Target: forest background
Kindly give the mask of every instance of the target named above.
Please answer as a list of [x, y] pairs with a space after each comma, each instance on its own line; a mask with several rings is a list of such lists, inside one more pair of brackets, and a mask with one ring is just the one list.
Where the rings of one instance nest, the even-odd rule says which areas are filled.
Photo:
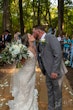
[[[72, 36], [73, 32], [73, 4], [73, 0], [4, 0], [0, 0], [0, 33], [1, 35], [4, 31], [4, 30], [8, 29], [11, 33], [12, 34], [13, 34], [18, 31], [21, 32], [22, 35], [27, 32], [30, 32], [31, 34], [32, 28], [35, 25], [43, 25], [47, 28], [46, 29], [47, 32], [50, 27], [56, 28], [56, 29], [59, 34], [63, 32], [64, 33], [68, 35], [70, 37]], [[58, 4], [56, 5], [54, 5], [54, 2], [57, 1]]]

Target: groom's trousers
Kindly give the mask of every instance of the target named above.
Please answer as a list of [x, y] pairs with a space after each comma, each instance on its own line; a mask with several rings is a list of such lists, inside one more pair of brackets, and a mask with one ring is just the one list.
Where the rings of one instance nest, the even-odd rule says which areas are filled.
[[48, 90], [48, 110], [62, 110], [62, 83], [63, 77], [59, 79], [52, 79], [48, 77], [50, 76], [46, 75], [46, 82]]

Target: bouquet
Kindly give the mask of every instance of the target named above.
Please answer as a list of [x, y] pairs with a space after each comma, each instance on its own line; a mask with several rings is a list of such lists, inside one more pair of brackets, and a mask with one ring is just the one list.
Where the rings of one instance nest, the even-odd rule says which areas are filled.
[[1, 52], [0, 57], [0, 63], [3, 64], [12, 64], [16, 62], [17, 64], [21, 63], [22, 58], [23, 59], [27, 59], [28, 57], [29, 56], [27, 47], [25, 45], [15, 42], [11, 42], [13, 43], [8, 43], [5, 49]]

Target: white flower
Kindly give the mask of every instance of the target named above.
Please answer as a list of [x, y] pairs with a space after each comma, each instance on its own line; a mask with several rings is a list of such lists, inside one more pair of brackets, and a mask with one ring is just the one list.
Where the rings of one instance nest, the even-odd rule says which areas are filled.
[[46, 42], [46, 40], [44, 39], [40, 39], [40, 42]]
[[42, 44], [46, 44], [46, 40], [43, 38], [44, 39], [40, 39], [40, 43]]
[[18, 46], [20, 49], [23, 48], [28, 48], [26, 46], [22, 44], [18, 44]]
[[23, 47], [23, 45], [21, 44], [19, 44], [19, 48]]
[[19, 46], [15, 45], [11, 45], [13, 46], [9, 48], [9, 52], [10, 51], [12, 55], [16, 55], [20, 53], [20, 49]]

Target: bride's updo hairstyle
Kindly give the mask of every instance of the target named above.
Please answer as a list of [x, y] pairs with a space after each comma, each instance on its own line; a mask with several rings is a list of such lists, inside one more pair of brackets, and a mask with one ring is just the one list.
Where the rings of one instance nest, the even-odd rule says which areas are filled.
[[28, 47], [29, 46], [28, 35], [29, 34], [24, 34], [21, 39], [23, 45], [26, 45]]

